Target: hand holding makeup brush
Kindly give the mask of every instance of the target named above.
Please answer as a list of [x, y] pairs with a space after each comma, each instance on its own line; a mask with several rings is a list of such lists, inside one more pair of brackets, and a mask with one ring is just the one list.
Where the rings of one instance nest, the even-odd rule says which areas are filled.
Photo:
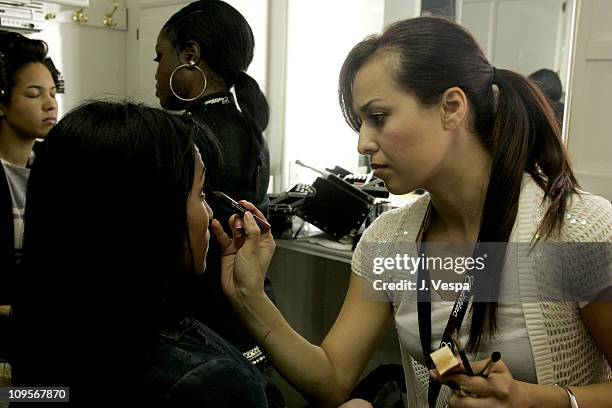
[[521, 407], [528, 406], [525, 400], [528, 394], [524, 389], [527, 384], [514, 379], [509, 369], [501, 358], [501, 353], [495, 351], [491, 357], [483, 360], [469, 362], [474, 374], [472, 377], [466, 374], [464, 366], [462, 362], [463, 373], [452, 370], [442, 376], [435, 370], [431, 370], [430, 374], [433, 379], [449, 386], [454, 392], [448, 402], [450, 407], [512, 407]]

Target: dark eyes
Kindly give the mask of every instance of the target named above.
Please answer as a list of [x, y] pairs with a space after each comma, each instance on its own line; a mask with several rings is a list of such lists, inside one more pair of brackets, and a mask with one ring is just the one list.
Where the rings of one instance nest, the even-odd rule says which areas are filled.
[[387, 115], [383, 113], [374, 113], [369, 115], [369, 120], [373, 123], [378, 127], [379, 127], [383, 126], [385, 119]]

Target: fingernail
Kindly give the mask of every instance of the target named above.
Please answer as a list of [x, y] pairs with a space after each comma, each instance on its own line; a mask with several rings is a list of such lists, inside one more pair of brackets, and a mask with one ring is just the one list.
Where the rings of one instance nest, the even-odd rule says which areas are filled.
[[452, 389], [457, 391], [460, 390], [460, 386], [455, 382], [451, 380], [449, 380], [448, 382], [447, 380], [447, 385]]
[[435, 377], [435, 370], [431, 369], [433, 370], [429, 370], [429, 374], [430, 378], [435, 379], [436, 375]]

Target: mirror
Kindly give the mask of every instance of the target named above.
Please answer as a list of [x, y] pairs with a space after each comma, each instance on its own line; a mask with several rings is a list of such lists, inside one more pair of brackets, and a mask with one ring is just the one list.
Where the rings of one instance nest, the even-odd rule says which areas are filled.
[[[496, 67], [512, 70], [528, 76], [542, 69], [550, 70], [557, 74], [561, 82], [562, 93], [559, 106], [567, 105], [566, 98], [569, 80], [570, 66], [570, 50], [575, 12], [576, 0], [421, 0], [421, 15], [443, 15], [452, 17], [471, 31], [478, 41], [490, 62]], [[567, 139], [564, 128], [563, 141]]]

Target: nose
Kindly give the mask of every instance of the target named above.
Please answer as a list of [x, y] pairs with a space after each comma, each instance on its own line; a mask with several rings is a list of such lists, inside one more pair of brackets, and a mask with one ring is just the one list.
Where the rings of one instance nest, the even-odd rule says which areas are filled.
[[367, 130], [363, 124], [359, 133], [358, 146], [358, 150], [360, 154], [365, 155], [372, 155], [378, 150], [378, 146]]
[[43, 106], [43, 110], [48, 111], [58, 110], [57, 109], [57, 102], [55, 97], [50, 94], [45, 98], [45, 100]]

